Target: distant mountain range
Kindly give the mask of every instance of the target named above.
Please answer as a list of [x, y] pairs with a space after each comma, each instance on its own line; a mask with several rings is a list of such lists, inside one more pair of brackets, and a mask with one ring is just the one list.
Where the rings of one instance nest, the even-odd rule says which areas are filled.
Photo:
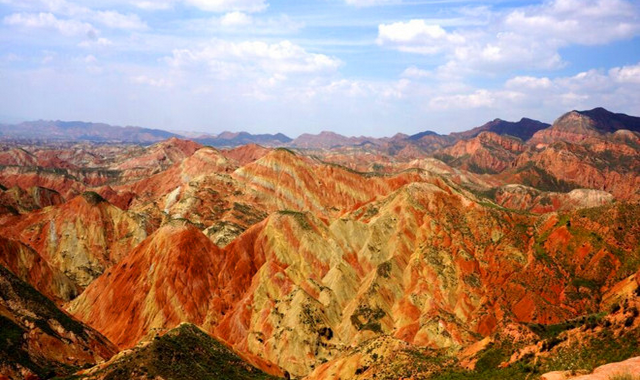
[[40, 120], [36, 121], [31, 121], [13, 125], [0, 125], [0, 139], [26, 139], [60, 141], [80, 141], [105, 142], [150, 143], [155, 143], [173, 137], [179, 137], [176, 134], [162, 130], [128, 126], [126, 127], [117, 127], [102, 123], [96, 123], [76, 121], [49, 121]]
[[[550, 124], [523, 117], [520, 121], [514, 122], [497, 119], [467, 131], [441, 135], [432, 131], [425, 131], [410, 136], [399, 133], [392, 137], [377, 138], [362, 136], [358, 137], [346, 136], [333, 132], [324, 131], [318, 134], [303, 134], [293, 139], [281, 133], [271, 134], [253, 134], [246, 132], [224, 132], [217, 135], [206, 134], [193, 138], [162, 130], [128, 126], [122, 127], [99, 123], [75, 121], [31, 121], [12, 125], [0, 124], [0, 140], [86, 141], [104, 143], [133, 143], [145, 145], [152, 144], [173, 137], [188, 138], [201, 144], [221, 148], [230, 148], [252, 143], [270, 147], [284, 146], [302, 149], [325, 149], [342, 147], [385, 146], [396, 151], [412, 145], [422, 150], [430, 150], [430, 146], [437, 143], [437, 148], [453, 144], [459, 140], [473, 138], [484, 132], [488, 132], [515, 137], [525, 142], [529, 140], [539, 131], [550, 128]], [[590, 121], [589, 128], [608, 134], [620, 129], [640, 131], [640, 118], [618, 113], [613, 113], [603, 108], [597, 108], [586, 111], [571, 111], [587, 117]]]

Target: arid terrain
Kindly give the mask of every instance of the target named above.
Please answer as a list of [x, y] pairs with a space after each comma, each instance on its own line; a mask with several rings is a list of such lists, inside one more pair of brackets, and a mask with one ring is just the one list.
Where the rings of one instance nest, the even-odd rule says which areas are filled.
[[514, 123], [496, 119], [469, 131], [445, 135], [429, 132], [385, 138], [347, 137], [329, 132], [292, 139], [280, 134], [225, 133], [191, 139], [157, 130], [87, 123], [37, 122], [0, 127], [0, 379], [442, 379], [612, 379], [617, 375], [640, 375], [640, 118], [598, 109], [567, 112], [550, 125], [526, 118]]

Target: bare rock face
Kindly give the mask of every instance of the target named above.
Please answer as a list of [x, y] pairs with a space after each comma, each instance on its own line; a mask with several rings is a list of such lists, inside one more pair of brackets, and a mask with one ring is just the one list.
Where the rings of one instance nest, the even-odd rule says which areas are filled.
[[203, 146], [192, 141], [175, 138], [170, 139], [160, 142], [149, 147], [139, 154], [133, 155], [111, 166], [112, 169], [119, 170], [145, 169], [148, 175], [154, 174], [157, 172], [165, 170], [172, 165], [180, 162], [194, 153]]
[[238, 162], [239, 166], [243, 166], [252, 162], [256, 161], [271, 152], [271, 148], [266, 148], [256, 144], [246, 144], [248, 145], [243, 145], [236, 148], [225, 150], [221, 153], [226, 157], [234, 160]]
[[435, 153], [435, 157], [442, 159], [454, 167], [459, 167], [472, 172], [479, 173], [498, 173], [511, 166], [512, 161], [521, 153], [526, 149], [521, 140], [505, 136], [501, 136], [492, 132], [482, 132], [474, 138], [467, 140], [461, 140], [454, 145]]
[[405, 173], [390, 177], [379, 176], [367, 177], [339, 166], [322, 163], [308, 157], [300, 156], [293, 152], [285, 149], [277, 149], [259, 160], [238, 169], [233, 173], [233, 178], [247, 186], [248, 196], [258, 203], [267, 205], [270, 210], [289, 210], [318, 212], [324, 215], [335, 215], [349, 211], [362, 204], [388, 194], [405, 184], [415, 181], [419, 177], [413, 173]]
[[96, 363], [108, 359], [117, 352], [116, 347], [96, 331], [84, 325], [57, 308], [54, 303], [14, 275], [2, 266], [0, 266], [0, 324], [3, 340], [0, 350], [0, 372], [9, 379], [42, 378], [49, 378], [56, 375], [67, 375], [75, 368]]
[[620, 376], [635, 377], [640, 376], [640, 357], [636, 357], [629, 359], [622, 362], [612, 363], [601, 366], [595, 369], [592, 374], [574, 377], [569, 377], [569, 379], [578, 380], [607, 380]]
[[[575, 370], [582, 368], [551, 366], [548, 358], [585, 343], [624, 343], [638, 336], [637, 306], [640, 253], [640, 136], [624, 118], [599, 112], [573, 112], [560, 118], [553, 127], [538, 131], [529, 143], [493, 132], [492, 125], [462, 138], [431, 133], [397, 137], [304, 152], [248, 146], [222, 151], [175, 138], [149, 147], [100, 145], [4, 150], [0, 158], [9, 164], [0, 167], [0, 262], [8, 274], [28, 283], [44, 295], [105, 336], [124, 352], [110, 362], [78, 375], [111, 378], [124, 371], [132, 378], [142, 377], [144, 370], [156, 365], [155, 377], [177, 376], [171, 368], [159, 366], [165, 353], [177, 362], [192, 356], [169, 350], [146, 350], [182, 337], [200, 342], [205, 333], [218, 339], [248, 362], [272, 374], [318, 379], [422, 378], [447, 370], [521, 365], [528, 371]], [[107, 356], [84, 344], [86, 356], [62, 351], [74, 360], [61, 359], [49, 351], [62, 341], [81, 342], [79, 329], [68, 335], [44, 311], [33, 309], [16, 317], [18, 301], [1, 299], [0, 315], [19, 346], [60, 363], [89, 364]], [[3, 364], [12, 377], [41, 376], [41, 364], [24, 369], [15, 357]], [[191, 327], [157, 335], [186, 321], [205, 331]], [[632, 345], [616, 362], [640, 354]], [[437, 148], [440, 159], [424, 156]], [[625, 312], [606, 314], [617, 305]], [[39, 344], [25, 347], [27, 336]], [[212, 364], [206, 355], [197, 358]]]
[[37, 290], [55, 302], [61, 304], [74, 298], [79, 294], [80, 290], [78, 286], [59, 270], [53, 267], [37, 253], [20, 242], [14, 241], [0, 237], [0, 264], [10, 271], [22, 280], [30, 284]]
[[518, 210], [524, 210], [536, 213], [541, 213], [570, 210], [584, 208], [591, 208], [605, 205], [613, 202], [615, 198], [611, 194], [600, 190], [584, 189], [575, 189], [567, 193], [551, 192], [544, 192], [528, 186], [511, 184], [498, 188], [495, 194], [496, 203], [508, 208]]
[[233, 301], [239, 299], [251, 278], [251, 262], [241, 269], [250, 271], [244, 275], [240, 268], [243, 263], [242, 257], [225, 255], [200, 231], [186, 222], [174, 221], [162, 227], [138, 246], [125, 258], [88, 287], [83, 294], [72, 302], [68, 308], [69, 312], [102, 332], [121, 348], [131, 347], [154, 328], [172, 327], [183, 321], [194, 323], [210, 331], [222, 314], [230, 309]]
[[86, 286], [105, 270], [119, 260], [132, 248], [146, 237], [146, 232], [140, 219], [108, 203], [99, 194], [92, 192], [87, 192], [66, 203], [15, 218], [1, 228], [2, 233], [31, 247], [53, 267], [62, 272], [76, 284], [82, 287]]
[[25, 190], [17, 186], [15, 186], [9, 189], [0, 190], [0, 205], [13, 211], [13, 213], [27, 213], [38, 209], [63, 203], [63, 200], [60, 194], [54, 190], [36, 186], [34, 186]]

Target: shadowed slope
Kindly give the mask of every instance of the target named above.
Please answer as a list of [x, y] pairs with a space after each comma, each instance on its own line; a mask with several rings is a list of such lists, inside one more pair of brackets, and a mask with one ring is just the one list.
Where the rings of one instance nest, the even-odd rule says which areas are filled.
[[106, 338], [72, 318], [56, 307], [54, 303], [0, 265], [0, 373], [12, 379], [25, 379], [32, 375], [48, 378], [57, 374], [68, 374], [73, 367], [91, 364], [110, 358], [117, 350]]
[[22, 280], [30, 284], [44, 295], [58, 304], [68, 301], [76, 297], [80, 291], [79, 287], [60, 271], [52, 266], [34, 251], [23, 244], [19, 242], [0, 237], [0, 264], [9, 270]]
[[248, 364], [231, 350], [211, 337], [194, 325], [185, 323], [148, 342], [142, 343], [131, 350], [124, 351], [107, 362], [85, 371], [81, 371], [74, 379], [100, 380], [141, 379], [158, 378], [180, 380], [203, 380], [214, 379], [237, 380], [256, 380], [279, 379], [276, 377], [270, 376]]

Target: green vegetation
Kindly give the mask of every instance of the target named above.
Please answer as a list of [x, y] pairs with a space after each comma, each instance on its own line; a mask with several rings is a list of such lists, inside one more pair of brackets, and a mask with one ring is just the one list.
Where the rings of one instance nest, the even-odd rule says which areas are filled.
[[516, 170], [516, 173], [522, 173], [522, 184], [528, 186], [544, 191], [555, 192], [568, 192], [581, 186], [556, 178], [545, 170], [537, 166], [532, 162], [527, 162], [526, 164]]
[[86, 191], [82, 193], [82, 196], [87, 202], [88, 203], [92, 205], [96, 205], [103, 202], [107, 202], [106, 201], [102, 196], [97, 193], [93, 191]]
[[[54, 320], [66, 330], [73, 331], [80, 339], [88, 337], [82, 325], [57, 308], [54, 303], [2, 266], [0, 266], [0, 298], [13, 301], [17, 307], [27, 310], [23, 316], [28, 322], [32, 323], [45, 333], [51, 336], [59, 338], [58, 333], [50, 327], [49, 321]], [[42, 378], [50, 378], [58, 374], [68, 374], [74, 372], [76, 368], [60, 363], [41, 358], [29, 352], [24, 339], [24, 334], [28, 331], [7, 317], [0, 316], [0, 365], [5, 365], [9, 368], [16, 368], [20, 367], [28, 369]]]
[[[257, 380], [278, 379], [270, 376], [246, 363], [229, 349], [193, 325], [183, 324], [160, 337], [156, 337], [148, 346], [135, 350], [99, 371], [94, 376], [109, 380], [125, 379], [140, 377], [152, 379], [157, 378], [180, 380], [184, 379], [197, 380], [212, 380], [217, 379], [240, 380]], [[92, 376], [66, 378], [69, 380], [74, 378], [89, 379], [94, 377]]]
[[468, 170], [471, 172], [479, 174], [496, 174], [499, 172], [491, 168], [479, 166], [477, 163], [473, 162], [469, 162], [467, 166]]
[[290, 210], [280, 210], [278, 213], [281, 215], [286, 215], [293, 216], [293, 217], [296, 221], [301, 229], [306, 230], [311, 230], [312, 228], [311, 224], [310, 224], [306, 214], [302, 212]]
[[359, 331], [369, 330], [378, 333], [382, 333], [382, 329], [381, 325], [379, 321], [381, 319], [386, 315], [383, 309], [379, 308], [380, 307], [372, 308], [368, 305], [360, 304], [351, 316], [350, 319], [353, 326]]
[[274, 150], [279, 151], [286, 152], [291, 154], [295, 156], [298, 155], [294, 151], [288, 148], [282, 147], [278, 147]]
[[609, 380], [639, 380], [640, 378], [638, 377], [633, 376], [632, 374], [626, 373], [622, 373], [620, 374], [616, 374], [609, 378]]

